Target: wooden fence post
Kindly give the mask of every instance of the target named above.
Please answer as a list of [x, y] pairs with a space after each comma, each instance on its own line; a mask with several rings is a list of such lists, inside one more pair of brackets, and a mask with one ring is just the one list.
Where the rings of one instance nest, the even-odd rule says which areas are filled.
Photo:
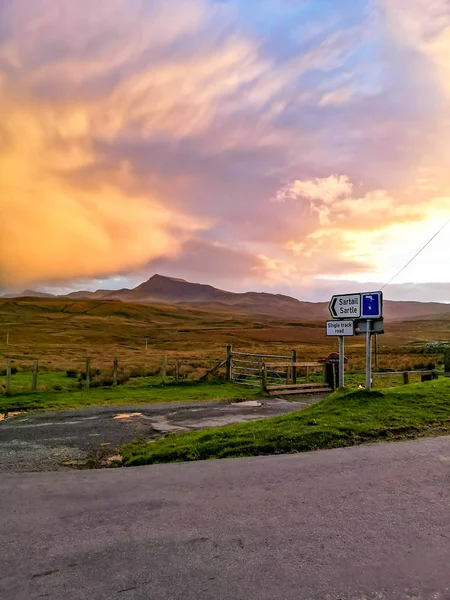
[[286, 372], [286, 385], [289, 385], [290, 383], [290, 377], [292, 369], [292, 367], [287, 367]]
[[232, 346], [228, 343], [226, 350], [227, 351], [226, 358], [226, 380], [229, 381], [231, 380], [232, 372]]
[[447, 374], [448, 373], [450, 372], [450, 348], [448, 348], [444, 350], [444, 370]]
[[408, 371], [404, 371], [406, 372], [403, 372], [403, 384], [406, 385], [409, 383], [409, 375]]
[[32, 380], [32, 384], [31, 388], [32, 392], [36, 391], [37, 387], [38, 371], [38, 361], [35, 360], [33, 363]]
[[305, 378], [305, 383], [309, 383], [309, 367], [306, 367]]
[[[292, 383], [295, 384], [297, 383], [297, 371], [296, 366], [293, 366], [292, 369]], [[295, 364], [297, 361], [297, 353], [295, 349], [292, 349], [292, 362]]]
[[90, 359], [88, 356], [86, 359], [86, 381], [85, 386], [86, 384], [86, 389], [89, 390], [90, 388]]
[[263, 392], [266, 392], [267, 390], [267, 372], [266, 367], [264, 362], [263, 361], [261, 368], [261, 387]]
[[7, 359], [6, 374], [6, 391], [5, 389], [6, 394], [11, 394], [11, 361]]
[[162, 361], [162, 368], [161, 372], [162, 378], [162, 383], [164, 383], [167, 375], [167, 357], [168, 356], [164, 355]]
[[116, 358], [114, 358], [113, 369], [113, 385], [116, 386], [118, 381], [118, 359]]
[[175, 361], [175, 367], [174, 374], [175, 382], [178, 383], [179, 379], [179, 362], [177, 358]]

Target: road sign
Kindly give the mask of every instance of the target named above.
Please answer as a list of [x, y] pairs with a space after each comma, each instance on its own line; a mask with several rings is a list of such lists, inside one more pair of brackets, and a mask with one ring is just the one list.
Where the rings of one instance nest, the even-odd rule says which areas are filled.
[[337, 295], [332, 297], [329, 306], [329, 310], [332, 317], [336, 319], [344, 318], [346, 319], [353, 318], [359, 318], [361, 314], [361, 294], [353, 294], [351, 295]]
[[341, 320], [343, 321], [335, 320], [330, 320], [326, 322], [326, 336], [354, 336], [354, 320]]
[[371, 293], [365, 293], [361, 294], [361, 318], [365, 318], [369, 319], [371, 318], [376, 319], [382, 317], [382, 312], [383, 296], [382, 292], [375, 292]]
[[[367, 332], [367, 327], [368, 319], [354, 319], [354, 325], [355, 331], [354, 335], [358, 336], [359, 335], [365, 335]], [[384, 322], [383, 318], [370, 321], [371, 333], [377, 334], [384, 334]]]

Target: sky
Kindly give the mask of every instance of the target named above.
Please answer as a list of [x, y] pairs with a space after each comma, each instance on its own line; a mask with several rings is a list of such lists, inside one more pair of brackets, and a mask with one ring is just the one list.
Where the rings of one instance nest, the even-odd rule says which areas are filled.
[[[423, 246], [450, 217], [450, 0], [95, 0], [0, 0], [0, 290], [31, 288], [51, 291], [132, 287], [157, 272], [240, 292], [249, 290], [285, 293], [307, 300], [327, 300], [332, 293], [380, 288]], [[387, 298], [450, 301], [450, 224], [385, 291]]]

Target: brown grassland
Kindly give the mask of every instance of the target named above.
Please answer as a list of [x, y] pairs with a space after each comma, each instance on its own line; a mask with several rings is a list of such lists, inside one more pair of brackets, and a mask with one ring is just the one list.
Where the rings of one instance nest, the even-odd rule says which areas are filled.
[[[298, 360], [313, 360], [325, 357], [330, 352], [336, 350], [336, 341], [324, 335], [324, 323], [280, 319], [229, 312], [218, 312], [159, 304], [138, 304], [84, 300], [22, 298], [0, 301], [0, 369], [4, 368], [7, 358], [20, 370], [30, 370], [33, 360], [39, 360], [40, 370], [83, 370], [86, 356], [91, 356], [91, 368], [110, 369], [116, 356], [122, 371], [139, 370], [149, 373], [158, 371], [163, 356], [167, 355], [169, 368], [175, 359], [181, 360], [181, 376], [197, 378], [225, 356], [225, 347], [229, 342], [237, 350], [259, 353], [289, 354], [293, 347], [297, 350]], [[379, 369], [402, 370], [441, 361], [441, 356], [424, 355], [422, 349], [425, 342], [450, 340], [450, 306], [448, 314], [385, 323], [386, 334], [379, 337]], [[346, 343], [346, 353], [349, 359], [349, 372], [363, 371], [364, 366], [364, 337], [355, 337]]]

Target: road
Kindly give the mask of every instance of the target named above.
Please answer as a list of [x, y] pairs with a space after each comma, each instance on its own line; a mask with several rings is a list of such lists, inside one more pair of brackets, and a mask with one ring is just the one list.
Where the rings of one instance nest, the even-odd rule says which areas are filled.
[[402, 443], [380, 444], [304, 454], [104, 470], [0, 475], [0, 599], [5, 600], [32, 600], [40, 598], [71, 600], [381, 600], [393, 599], [442, 600], [450, 598], [450, 436]]
[[[70, 465], [84, 465], [88, 458], [91, 464], [100, 466], [116, 455], [120, 446], [137, 438], [153, 439], [169, 432], [178, 432], [242, 422], [276, 416], [300, 410], [309, 404], [278, 399], [265, 399], [260, 401], [236, 402], [220, 402], [145, 404], [93, 407], [84, 409], [32, 414], [26, 413], [0, 423], [0, 472], [18, 472], [60, 470], [68, 470]], [[307, 403], [317, 402], [321, 395], [312, 395], [308, 397]]]

